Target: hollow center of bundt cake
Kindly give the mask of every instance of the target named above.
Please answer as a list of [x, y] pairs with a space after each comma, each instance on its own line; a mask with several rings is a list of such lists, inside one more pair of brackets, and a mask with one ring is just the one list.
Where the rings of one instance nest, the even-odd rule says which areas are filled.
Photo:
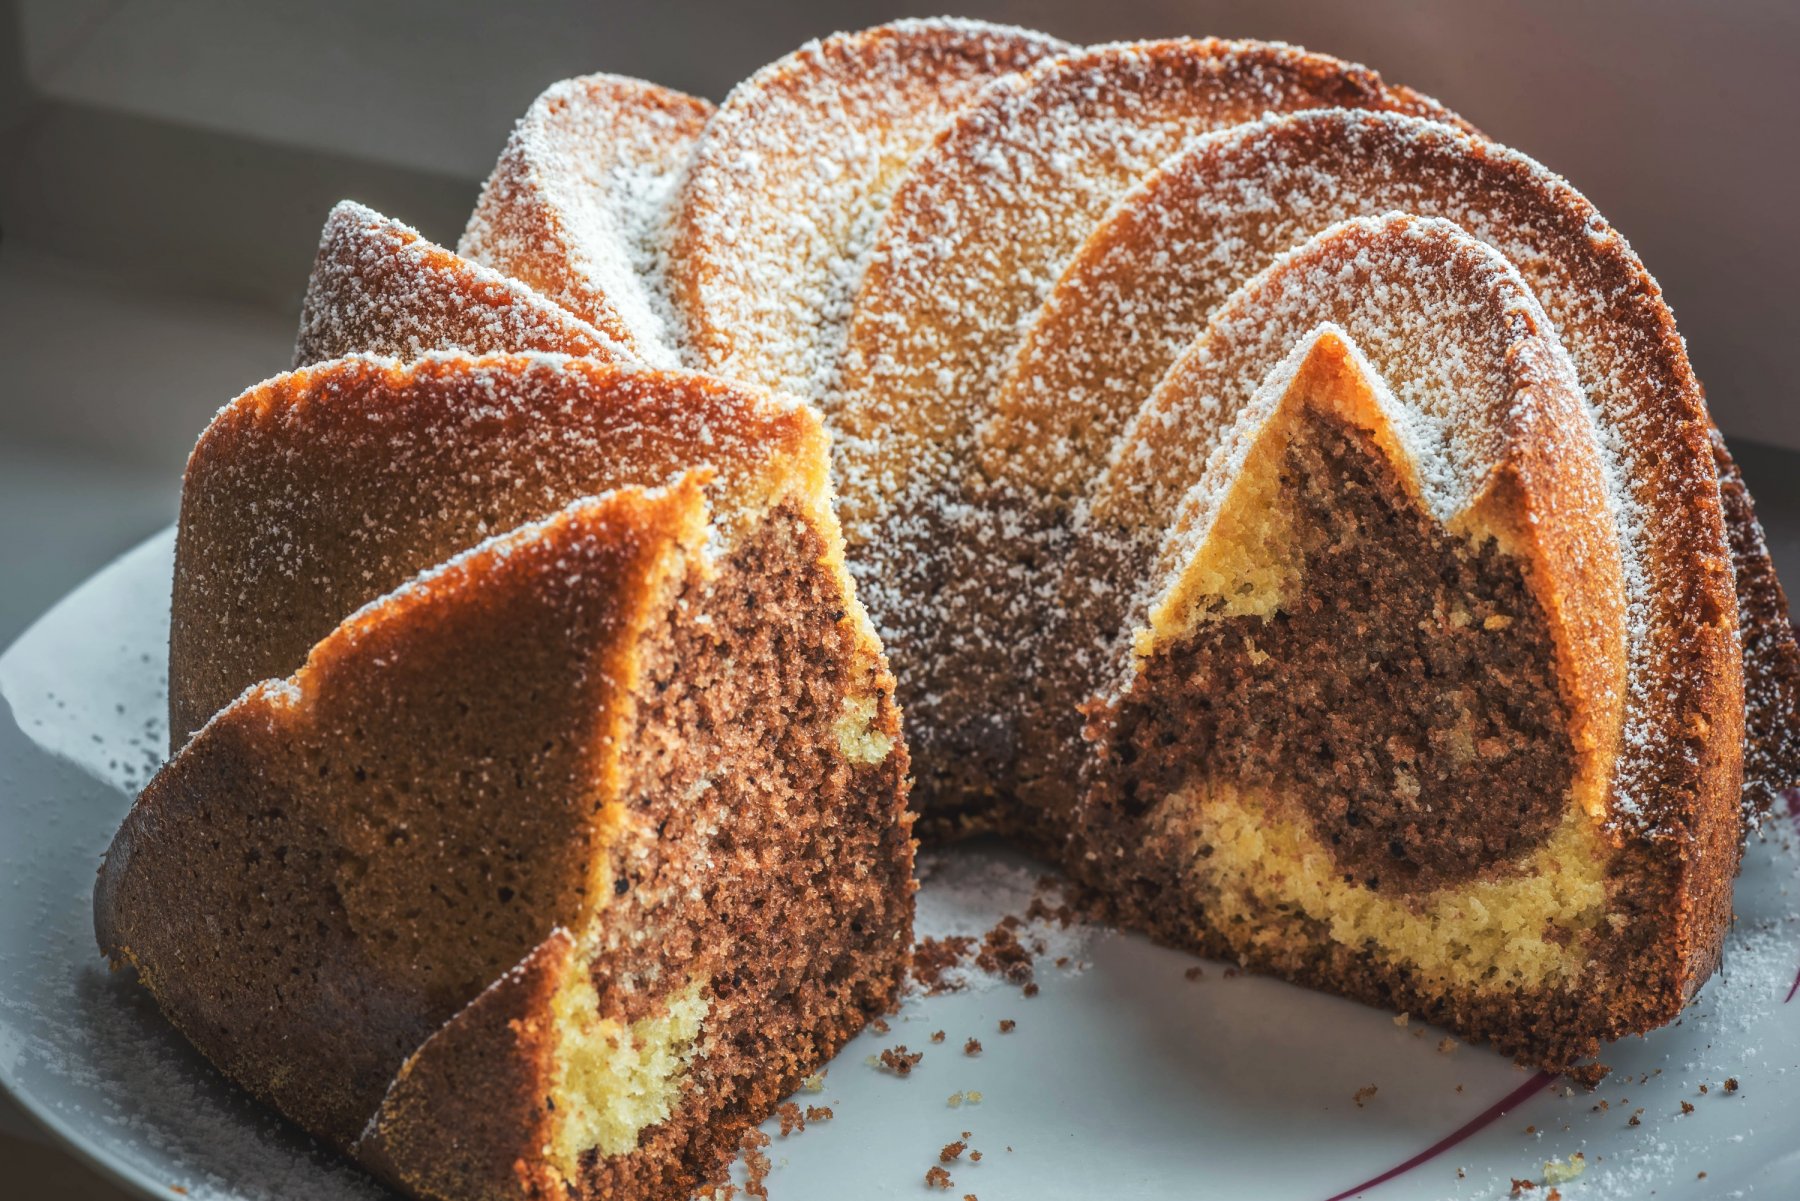
[[766, 1112], [888, 1003], [898, 983], [911, 909], [909, 829], [898, 810], [906, 767], [888, 680], [860, 642], [824, 541], [803, 510], [779, 507], [707, 568], [697, 564], [649, 641], [619, 783], [621, 829], [598, 887], [598, 910], [581, 940], [585, 967], [560, 995], [554, 1161], [565, 1176], [599, 1196], [683, 1195], [723, 1169], [750, 1114]]
[[1311, 831], [1344, 881], [1389, 894], [1425, 891], [1487, 874], [1545, 842], [1562, 818], [1576, 769], [1547, 621], [1518, 565], [1489, 540], [1474, 544], [1447, 531], [1415, 501], [1370, 434], [1333, 415], [1308, 409], [1281, 453], [1273, 498], [1258, 536], [1282, 541], [1227, 595], [1213, 596], [1188, 636], [1151, 656], [1119, 710], [1111, 748], [1124, 768], [1113, 807], [1126, 819], [1136, 818], [1198, 778], [1271, 798], [1281, 817]]

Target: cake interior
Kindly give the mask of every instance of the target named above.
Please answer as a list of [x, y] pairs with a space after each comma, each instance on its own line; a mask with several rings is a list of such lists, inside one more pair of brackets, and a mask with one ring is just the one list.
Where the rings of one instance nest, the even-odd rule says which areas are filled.
[[1578, 768], [1550, 629], [1522, 563], [1481, 532], [1449, 530], [1422, 507], [1383, 440], [1343, 415], [1309, 406], [1280, 433], [1255, 444], [1172, 602], [1181, 612], [1171, 637], [1139, 636], [1136, 671], [1095, 717], [1109, 778], [1087, 804], [1082, 827], [1101, 864], [1120, 873], [1109, 884], [1124, 915], [1169, 941], [1374, 1000], [1479, 994], [1519, 997], [1573, 986], [1586, 971], [1607, 905], [1607, 851], [1588, 811], [1574, 801]]
[[909, 825], [902, 813], [906, 767], [890, 683], [844, 606], [843, 576], [827, 566], [827, 543], [805, 511], [791, 502], [776, 509], [710, 563], [697, 559], [645, 641], [618, 783], [617, 834], [591, 888], [595, 909], [578, 938], [577, 967], [553, 1000], [557, 1050], [552, 1068], [550, 1162], [586, 1196], [677, 1196], [719, 1176], [747, 1126], [760, 1119], [893, 1000], [907, 949], [911, 910]]

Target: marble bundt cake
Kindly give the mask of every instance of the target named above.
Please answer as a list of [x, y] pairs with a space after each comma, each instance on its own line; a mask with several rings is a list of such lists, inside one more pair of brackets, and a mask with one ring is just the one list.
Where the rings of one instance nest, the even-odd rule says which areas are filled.
[[[972, 21], [901, 22], [808, 45], [710, 103], [611, 75], [558, 83], [519, 122], [455, 252], [348, 202], [326, 223], [291, 374], [245, 394], [201, 438], [185, 484], [171, 639], [172, 762], [139, 800], [104, 868], [96, 904], [103, 947], [136, 966], [172, 1019], [226, 1071], [419, 1196], [679, 1196], [716, 1174], [730, 1140], [894, 994], [910, 907], [907, 774], [925, 831], [1005, 830], [1055, 860], [1123, 925], [1306, 984], [1421, 1014], [1534, 1065], [1571, 1071], [1609, 1040], [1671, 1021], [1717, 964], [1745, 830], [1800, 773], [1795, 713], [1800, 656], [1748, 493], [1715, 429], [1660, 290], [1619, 235], [1564, 180], [1369, 70], [1281, 45], [1189, 39], [1087, 48]], [[221, 973], [244, 940], [272, 948], [255, 966]]]

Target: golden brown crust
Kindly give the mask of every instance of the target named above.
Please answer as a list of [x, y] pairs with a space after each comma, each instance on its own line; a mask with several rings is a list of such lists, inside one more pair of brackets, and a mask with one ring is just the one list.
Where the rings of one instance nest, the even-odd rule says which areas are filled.
[[566, 80], [545, 91], [518, 123], [484, 189], [457, 251], [525, 284], [601, 330], [643, 361], [672, 366], [675, 360], [660, 299], [650, 292], [643, 275], [662, 205], [713, 110], [710, 102], [641, 81], [605, 74]]
[[581, 910], [593, 856], [613, 835], [601, 819], [616, 783], [618, 747], [640, 639], [683, 563], [704, 538], [705, 501], [696, 476], [661, 494], [628, 489], [583, 502], [458, 557], [343, 621], [290, 680], [261, 683], [212, 720], [139, 796], [108, 852], [95, 893], [96, 935], [113, 960], [132, 964], [168, 1015], [219, 1068], [308, 1129], [345, 1148], [357, 1138], [404, 1059], [438, 1027]]
[[791, 488], [824, 498], [823, 431], [809, 410], [710, 378], [555, 357], [446, 355], [403, 366], [390, 361], [352, 359], [278, 377], [241, 395], [217, 415], [189, 458], [178, 538], [171, 629], [170, 712], [174, 747], [248, 685], [291, 672], [346, 613], [485, 536], [552, 513], [575, 497], [629, 484], [657, 487], [691, 466], [717, 469], [708, 495], [727, 525]]
[[1754, 828], [1784, 792], [1800, 786], [1800, 658], [1785, 592], [1777, 576], [1753, 502], [1737, 465], [1716, 428], [1711, 433], [1733, 563], [1743, 652], [1745, 704], [1744, 782], [1743, 797], [1746, 832]]
[[858, 262], [888, 196], [915, 155], [943, 123], [993, 80], [1071, 47], [1036, 32], [963, 20], [909, 20], [826, 38], [769, 65], [737, 86], [701, 135], [681, 193], [671, 254], [670, 291], [684, 321], [688, 362], [703, 369], [813, 397], [817, 395], [855, 279], [848, 267]]
[[574, 938], [558, 929], [517, 966], [492, 984], [419, 1047], [405, 1062], [351, 1153], [372, 1172], [407, 1195], [439, 1201], [561, 1201], [569, 1195], [560, 1177], [541, 1162], [538, 1152], [552, 1137], [546, 1100], [552, 1090], [555, 1037], [549, 1017], [552, 999], [576, 961]]
[[631, 354], [614, 339], [523, 285], [435, 245], [407, 226], [346, 200], [334, 207], [326, 222], [304, 302], [294, 359], [296, 369], [356, 353], [414, 359], [432, 351], [461, 350], [473, 353], [538, 351], [588, 356], [607, 361], [631, 360]]

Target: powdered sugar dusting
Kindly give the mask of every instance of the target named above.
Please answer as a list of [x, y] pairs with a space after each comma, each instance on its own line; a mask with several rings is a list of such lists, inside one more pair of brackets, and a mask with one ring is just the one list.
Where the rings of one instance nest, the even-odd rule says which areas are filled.
[[672, 287], [685, 316], [688, 360], [697, 367], [809, 396], [820, 395], [835, 356], [866, 248], [902, 171], [943, 122], [990, 81], [1069, 47], [1041, 34], [967, 20], [905, 21], [810, 43], [755, 74], [735, 88], [701, 137], [682, 192], [672, 267]]
[[604, 331], [645, 361], [668, 367], [677, 364], [672, 316], [661, 285], [666, 254], [668, 210], [692, 146], [713, 109], [706, 101], [642, 82], [607, 74], [559, 82], [545, 92], [519, 122], [486, 186], [458, 248], [461, 254], [519, 279]]
[[413, 360], [433, 351], [458, 349], [476, 353], [511, 351], [558, 352], [615, 361], [634, 357], [622, 344], [524, 285], [435, 245], [407, 226], [347, 200], [334, 207], [327, 220], [303, 306], [294, 362], [297, 368], [359, 353]]

